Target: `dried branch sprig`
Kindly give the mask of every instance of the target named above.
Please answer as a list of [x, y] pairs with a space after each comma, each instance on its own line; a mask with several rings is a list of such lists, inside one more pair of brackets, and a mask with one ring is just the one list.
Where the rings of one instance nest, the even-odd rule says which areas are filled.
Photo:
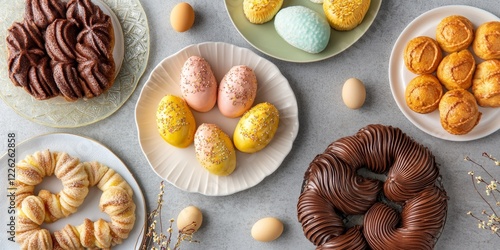
[[[193, 239], [193, 233], [185, 233], [179, 229], [175, 244], [172, 249], [170, 245], [172, 240], [174, 219], [169, 219], [169, 225], [165, 234], [163, 230], [162, 213], [164, 190], [165, 186], [163, 180], [160, 184], [160, 191], [158, 195], [157, 202], [157, 206], [153, 211], [149, 212], [146, 220], [147, 232], [144, 233], [142, 237], [137, 239], [134, 249], [137, 249], [140, 238], [140, 250], [179, 250], [182, 242], [184, 241], [193, 242], [199, 242]], [[142, 234], [146, 228], [141, 228], [141, 232]]]
[[[478, 223], [478, 228], [483, 229], [489, 230], [492, 234], [496, 234], [500, 238], [500, 218], [498, 215], [498, 211], [500, 207], [500, 202], [496, 194], [500, 192], [499, 188], [498, 190], [499, 183], [493, 175], [482, 165], [472, 159], [467, 155], [464, 160], [471, 162], [475, 166], [480, 168], [488, 175], [491, 180], [486, 180], [480, 176], [475, 176], [474, 170], [467, 173], [471, 176], [471, 181], [476, 192], [489, 208], [489, 211], [485, 210], [482, 210], [481, 217], [477, 216], [470, 211], [466, 213], [475, 219]], [[487, 153], [483, 153], [482, 156], [487, 158], [492, 161], [493, 161], [496, 166], [500, 166], [500, 162], [495, 158]], [[485, 193], [481, 192], [479, 187], [477, 186], [481, 186], [484, 185], [484, 192]], [[491, 202], [492, 199], [495, 202]], [[484, 193], [487, 195], [485, 197]]]

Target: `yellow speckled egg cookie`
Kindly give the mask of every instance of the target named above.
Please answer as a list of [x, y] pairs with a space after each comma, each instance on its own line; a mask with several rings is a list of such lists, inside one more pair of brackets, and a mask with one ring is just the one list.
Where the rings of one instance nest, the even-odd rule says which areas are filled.
[[157, 127], [160, 134], [163, 139], [170, 144], [176, 147], [183, 148], [188, 147], [193, 142], [196, 129], [196, 123], [193, 115], [185, 100], [179, 97], [172, 95], [165, 95], [160, 102], [157, 109], [156, 117]]
[[271, 20], [277, 13], [283, 5], [283, 0], [243, 0], [243, 10], [246, 17], [251, 23], [258, 24], [262, 24], [267, 22]]
[[249, 153], [258, 152], [267, 146], [273, 138], [277, 130], [279, 123], [279, 113], [276, 107], [268, 102], [258, 104], [243, 115], [237, 125], [233, 135], [233, 140], [236, 148], [242, 152]]
[[226, 176], [232, 173], [236, 167], [236, 153], [232, 142], [231, 141], [230, 137], [214, 124], [204, 123], [197, 128], [194, 141], [196, 157], [200, 164], [211, 173], [220, 176]]
[[335, 0], [324, 0], [323, 3], [323, 9], [330, 25], [334, 29], [342, 31], [346, 31], [351, 30], [358, 26], [363, 20], [370, 6], [370, 0], [345, 0], [341, 1]]

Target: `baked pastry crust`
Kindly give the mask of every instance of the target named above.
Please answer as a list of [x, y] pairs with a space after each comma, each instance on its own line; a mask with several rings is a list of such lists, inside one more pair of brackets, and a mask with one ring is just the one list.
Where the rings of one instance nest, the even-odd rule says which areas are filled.
[[472, 54], [469, 50], [465, 49], [458, 52], [454, 52], [445, 56], [439, 65], [437, 71], [437, 76], [440, 81], [448, 90], [459, 89], [467, 89], [471, 87], [472, 83], [472, 79], [476, 66], [475, 60]]
[[472, 46], [474, 53], [479, 57], [484, 60], [496, 59], [500, 59], [500, 21], [493, 21], [487, 22], [482, 24], [477, 28]]
[[470, 20], [463, 16], [457, 15], [454, 15], [443, 18], [436, 28], [436, 39], [439, 44], [444, 51], [450, 53], [462, 50], [468, 48], [471, 44], [474, 38], [474, 30], [473, 25]]
[[478, 123], [482, 114], [479, 112], [477, 103], [475, 98], [469, 91], [462, 89], [454, 89], [446, 92], [441, 99], [439, 105], [440, 121], [443, 128], [448, 132], [455, 135], [461, 135], [469, 133]]
[[429, 37], [425, 36], [416, 37], [409, 41], [405, 48], [404, 53], [404, 62], [407, 69], [413, 73], [418, 74], [430, 74], [436, 71], [437, 68], [443, 57], [441, 49], [438, 43], [433, 39]]
[[472, 83], [472, 92], [476, 99], [479, 105], [485, 107], [500, 107], [500, 60], [487, 60], [477, 65], [476, 69]]
[[358, 26], [363, 20], [370, 6], [371, 0], [346, 0], [342, 1], [328, 0], [324, 0], [323, 3], [323, 9], [325, 13], [327, 19], [331, 27], [336, 30], [345, 31], [351, 30]]
[[425, 113], [429, 113], [437, 109], [439, 105], [440, 100], [443, 95], [443, 88], [439, 81], [435, 76], [430, 74], [420, 75], [411, 80], [406, 88], [405, 93], [405, 99], [407, 104], [410, 109], [416, 112], [424, 114]]
[[258, 24], [262, 24], [267, 22], [271, 20], [277, 13], [281, 8], [283, 4], [283, 0], [243, 0], [243, 10], [246, 17], [251, 23]]
[[[17, 180], [15, 184], [16, 192], [15, 202], [18, 215], [16, 226], [16, 241], [21, 245], [21, 249], [80, 249], [84, 248], [95, 249], [108, 249], [113, 246], [121, 243], [127, 238], [135, 223], [135, 212], [136, 206], [133, 200], [133, 190], [125, 180], [112, 169], [98, 162], [82, 162], [64, 152], [52, 152], [48, 150], [43, 150], [28, 156], [16, 165]], [[94, 222], [87, 219], [79, 226], [67, 225], [61, 230], [54, 232], [52, 236], [46, 229], [42, 229], [40, 225], [44, 222], [50, 223], [74, 213], [84, 200], [90, 186], [96, 186], [103, 192], [99, 204], [99, 208], [110, 217], [110, 222], [100, 219]], [[41, 190], [38, 196], [34, 195], [34, 187], [42, 181], [43, 177], [53, 175], [62, 180], [63, 190], [57, 194], [53, 194], [46, 190]]]

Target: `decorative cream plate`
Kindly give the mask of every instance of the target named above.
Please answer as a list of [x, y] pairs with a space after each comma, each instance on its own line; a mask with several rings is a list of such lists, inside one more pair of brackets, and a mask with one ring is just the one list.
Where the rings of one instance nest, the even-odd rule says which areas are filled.
[[[137, 102], [135, 114], [139, 140], [142, 150], [154, 171], [160, 176], [182, 190], [199, 193], [212, 196], [227, 195], [255, 186], [278, 168], [291, 149], [299, 128], [297, 103], [295, 96], [286, 79], [275, 65], [248, 49], [238, 47], [230, 44], [209, 42], [189, 46], [161, 61], [152, 72], [143, 89]], [[156, 112], [158, 103], [167, 94], [181, 95], [179, 84], [181, 68], [186, 60], [193, 55], [198, 55], [206, 59], [211, 66], [218, 82], [232, 66], [244, 64], [254, 69], [258, 82], [257, 96], [254, 105], [266, 101], [275, 105], [280, 113], [280, 122], [276, 135], [268, 146], [263, 150], [253, 154], [246, 154], [237, 151], [237, 168], [230, 176], [222, 177], [211, 174], [200, 165], [196, 158], [193, 144], [184, 149], [177, 148], [170, 145], [162, 139], [158, 132], [156, 122]], [[233, 131], [240, 118], [229, 119], [221, 115], [216, 106], [214, 109], [206, 113], [193, 112], [198, 125], [205, 123], [215, 123], [232, 138]]]
[[146, 67], [149, 54], [149, 29], [146, 16], [139, 0], [125, 0], [121, 1], [101, 0], [92, 0], [102, 8], [105, 13], [109, 14], [112, 18], [116, 36], [114, 55], [117, 67], [120, 71], [116, 77], [114, 85], [105, 93], [98, 97], [87, 100], [79, 100], [75, 102], [66, 102], [62, 97], [58, 97], [43, 101], [37, 100], [33, 98], [21, 88], [13, 85], [8, 75], [6, 37], [8, 29], [14, 21], [19, 21], [23, 19], [24, 11], [24, 1], [0, 0], [0, 13], [3, 18], [0, 24], [0, 72], [0, 97], [16, 112], [24, 118], [43, 125], [53, 127], [81, 127], [104, 119], [119, 109], [133, 93]]
[[[136, 221], [134, 227], [129, 236], [122, 244], [112, 248], [115, 249], [131, 249], [135, 244], [136, 240], [140, 235], [142, 240], [142, 230], [146, 222], [146, 209], [144, 197], [140, 187], [132, 174], [127, 167], [113, 152], [103, 145], [96, 141], [76, 135], [61, 133], [53, 133], [34, 137], [16, 145], [15, 152], [15, 161], [16, 163], [25, 158], [26, 156], [42, 150], [48, 149], [52, 151], [63, 151], [83, 161], [98, 161], [113, 169], [123, 177], [129, 184], [134, 192], [133, 196], [136, 207]], [[62, 229], [65, 225], [70, 224], [76, 226], [81, 225], [86, 217], [94, 221], [102, 218], [109, 221], [109, 216], [100, 211], [98, 204], [102, 193], [97, 187], [92, 187], [83, 204], [79, 207], [77, 212], [66, 218], [62, 219], [50, 224], [45, 223], [41, 226], [47, 229], [51, 232]], [[9, 176], [12, 172], [8, 170], [9, 159], [13, 159], [9, 154], [13, 152], [9, 152], [0, 157], [0, 163], [2, 167], [2, 172], [1, 176], [5, 179], [1, 181], [0, 195], [5, 200], [1, 204], [0, 222], [3, 227], [0, 233], [0, 243], [3, 249], [19, 249], [20, 244], [7, 240], [11, 236], [7, 231], [7, 226], [10, 222], [10, 216], [17, 216], [9, 212], [8, 193], [14, 190], [9, 190], [6, 183]], [[43, 188], [57, 194], [62, 188], [61, 182], [55, 176], [45, 177], [42, 183], [35, 188], [35, 194]]]
[[479, 107], [482, 116], [477, 126], [470, 132], [464, 135], [453, 135], [444, 130], [441, 125], [438, 110], [428, 114], [421, 114], [414, 112], [407, 106], [404, 95], [406, 87], [408, 84], [416, 75], [407, 70], [404, 64], [403, 55], [406, 44], [415, 37], [425, 35], [435, 39], [435, 31], [437, 26], [442, 19], [450, 15], [461, 15], [468, 18], [473, 24], [475, 28], [486, 21], [500, 20], [497, 16], [484, 10], [469, 6], [451, 5], [433, 9], [421, 15], [411, 22], [403, 31], [400, 35], [395, 44], [392, 51], [389, 64], [389, 75], [391, 91], [396, 102], [403, 114], [416, 126], [423, 131], [435, 137], [452, 141], [467, 141], [481, 138], [497, 131], [500, 127], [500, 108], [485, 108]]
[[[230, 18], [236, 28], [243, 38], [254, 47], [263, 53], [275, 58], [285, 61], [305, 63], [323, 60], [335, 56], [348, 48], [364, 35], [373, 22], [380, 8], [382, 0], [372, 0], [370, 7], [362, 23], [357, 27], [350, 31], [337, 31], [332, 29], [329, 43], [324, 51], [316, 54], [308, 53], [294, 47], [289, 44], [279, 36], [274, 27], [274, 19], [264, 24], [252, 24], [246, 18], [243, 12], [243, 0], [225, 0], [225, 4]], [[321, 4], [317, 4], [307, 0], [285, 0], [282, 7], [283, 8], [296, 5], [301, 5], [316, 11], [322, 16], [326, 18]]]

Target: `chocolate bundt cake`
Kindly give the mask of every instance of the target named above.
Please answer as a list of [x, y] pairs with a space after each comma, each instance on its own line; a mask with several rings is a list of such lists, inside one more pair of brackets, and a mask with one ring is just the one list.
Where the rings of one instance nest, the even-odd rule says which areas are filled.
[[92, 98], [100, 95], [113, 85], [116, 69], [113, 56], [114, 36], [111, 18], [89, 0], [70, 0], [65, 4], [59, 0], [26, 0], [24, 22], [14, 24], [9, 28], [7, 40], [9, 55], [8, 62], [10, 78], [15, 86], [20, 86], [37, 99], [44, 100], [60, 95], [68, 101], [74, 101], [80, 98]]
[[[305, 235], [318, 249], [398, 249], [432, 249], [440, 234], [445, 222], [447, 210], [447, 198], [445, 190], [438, 184], [439, 170], [432, 154], [428, 149], [417, 143], [397, 128], [380, 125], [370, 125], [363, 128], [355, 135], [342, 138], [330, 144], [323, 154], [316, 156], [305, 173], [304, 183], [297, 207], [299, 220], [302, 224]], [[361, 168], [366, 168], [375, 173], [383, 173], [387, 175], [385, 182], [361, 176], [356, 172]], [[344, 221], [347, 215], [364, 215], [363, 224], [346, 229]], [[400, 205], [401, 212], [394, 208], [394, 204]]]

